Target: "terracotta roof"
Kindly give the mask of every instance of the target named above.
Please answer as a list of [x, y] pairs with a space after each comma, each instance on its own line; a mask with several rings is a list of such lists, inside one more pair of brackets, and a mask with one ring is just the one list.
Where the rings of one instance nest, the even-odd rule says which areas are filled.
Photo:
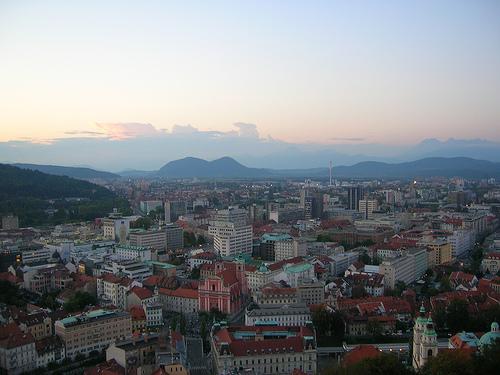
[[132, 320], [146, 320], [146, 316], [143, 307], [139, 305], [132, 305], [129, 310]]
[[359, 345], [350, 351], [346, 353], [344, 357], [342, 362], [344, 366], [348, 366], [353, 365], [365, 359], [371, 358], [375, 358], [381, 355], [381, 353], [375, 346], [371, 345]]
[[129, 372], [126, 372], [124, 368], [117, 363], [115, 359], [110, 360], [99, 364], [95, 366], [84, 370], [84, 375], [129, 375], [133, 373]]
[[197, 289], [195, 289], [180, 287], [180, 288], [173, 290], [162, 288], [159, 289], [159, 293], [165, 295], [182, 298], [197, 299], [198, 299], [198, 294], [199, 294]]
[[133, 287], [130, 291], [129, 293], [134, 293], [139, 299], [144, 300], [150, 298], [154, 296], [154, 293], [150, 290], [146, 288], [142, 287]]

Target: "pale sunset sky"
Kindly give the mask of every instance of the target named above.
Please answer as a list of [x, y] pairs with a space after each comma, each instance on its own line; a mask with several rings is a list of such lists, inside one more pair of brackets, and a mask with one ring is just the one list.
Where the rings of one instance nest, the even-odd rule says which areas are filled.
[[189, 125], [203, 131], [234, 132], [236, 122], [239, 132], [291, 142], [312, 143], [360, 142], [413, 144], [427, 138], [479, 138], [500, 141], [500, 0], [400, 1], [42, 1], [0, 0], [0, 141], [31, 140], [38, 143], [64, 137], [107, 137], [118, 140], [127, 137], [171, 132], [177, 124], [177, 130], [189, 129]]

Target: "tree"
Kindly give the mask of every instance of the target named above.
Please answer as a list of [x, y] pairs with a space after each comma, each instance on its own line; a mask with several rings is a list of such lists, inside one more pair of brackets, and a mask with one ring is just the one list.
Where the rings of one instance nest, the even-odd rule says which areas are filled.
[[177, 329], [178, 318], [176, 314], [175, 316], [173, 316], [170, 322], [170, 328], [172, 331], [176, 331]]
[[345, 367], [331, 367], [321, 372], [321, 375], [409, 375], [414, 374], [413, 368], [408, 367], [401, 363], [396, 355], [392, 354], [385, 354], [381, 353], [380, 355], [374, 358], [365, 359], [352, 365]]
[[473, 358], [473, 362], [475, 374], [497, 374], [500, 367], [500, 340], [498, 340], [492, 344], [485, 346], [478, 355]]
[[204, 342], [205, 340], [206, 342], [207, 332], [207, 327], [206, 318], [203, 317], [201, 320], [200, 325], [200, 335]]
[[95, 305], [97, 302], [96, 298], [92, 295], [86, 292], [77, 291], [63, 306], [64, 310], [68, 312], [74, 312], [83, 310], [86, 307], [90, 305]]
[[365, 288], [361, 285], [355, 285], [352, 289], [352, 298], [361, 298], [367, 296], [368, 293], [366, 292]]
[[196, 267], [192, 269], [190, 275], [190, 279], [198, 280], [200, 277], [200, 267]]
[[4, 280], [0, 280], [0, 290], [2, 291], [0, 294], [0, 303], [5, 303], [6, 305], [10, 305], [21, 306], [25, 305], [18, 287], [10, 282]]
[[445, 329], [445, 327], [447, 316], [446, 310], [443, 306], [439, 305], [433, 310], [432, 314], [432, 318], [434, 323], [437, 330], [441, 330]]
[[431, 357], [422, 370], [422, 375], [443, 375], [452, 374], [471, 375], [475, 374], [473, 367], [473, 364], [468, 353], [460, 350], [451, 350], [447, 351], [440, 351], [436, 357]]
[[406, 283], [402, 281], [397, 281], [395, 285], [394, 294], [400, 298], [403, 292], [406, 288]]
[[469, 318], [468, 305], [466, 301], [462, 300], [452, 300], [446, 310], [446, 324], [448, 328], [451, 332], [459, 332], [466, 329], [469, 324]]
[[179, 324], [180, 328], [179, 328], [182, 335], [184, 335], [186, 334], [186, 330], [187, 322], [185, 317], [182, 313], [180, 316], [180, 322]]
[[440, 282], [440, 286], [439, 288], [440, 292], [449, 292], [453, 290], [450, 283], [449, 278], [450, 277], [443, 277]]

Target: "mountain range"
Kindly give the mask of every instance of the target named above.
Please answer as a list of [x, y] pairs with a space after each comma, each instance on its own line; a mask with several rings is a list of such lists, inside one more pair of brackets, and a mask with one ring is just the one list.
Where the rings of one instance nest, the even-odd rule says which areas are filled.
[[23, 169], [34, 170], [53, 175], [64, 176], [84, 180], [96, 180], [98, 179], [107, 180], [119, 178], [120, 176], [116, 174], [110, 172], [100, 171], [94, 169], [83, 167], [71, 167], [52, 165], [24, 164], [26, 163], [16, 163], [11, 165]]
[[[156, 171], [127, 170], [118, 175], [106, 172], [101, 172], [86, 168], [80, 168], [49, 166], [40, 166], [29, 164], [29, 169], [43, 170], [48, 173], [57, 174], [63, 174], [80, 178], [109, 178], [130, 177], [134, 178], [143, 177], [178, 178], [259, 178], [326, 178], [330, 175], [328, 168], [290, 169], [249, 168], [228, 156], [211, 161], [192, 157], [187, 157], [169, 162]], [[488, 178], [500, 178], [500, 163], [463, 157], [431, 157], [408, 162], [394, 163], [389, 163], [374, 161], [368, 161], [357, 163], [351, 166], [334, 166], [333, 171], [333, 177], [338, 178], [400, 178], [405, 179], [435, 177], [460, 177], [477, 179]]]

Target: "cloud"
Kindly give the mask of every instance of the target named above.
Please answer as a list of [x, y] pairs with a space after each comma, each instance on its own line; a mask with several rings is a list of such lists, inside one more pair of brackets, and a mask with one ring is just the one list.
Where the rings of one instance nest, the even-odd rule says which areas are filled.
[[177, 124], [173, 126], [172, 131], [171, 133], [174, 134], [182, 134], [182, 135], [198, 133], [199, 131], [197, 128], [189, 124], [185, 125], [179, 125]]
[[333, 137], [329, 139], [332, 141], [339, 141], [356, 142], [361, 142], [365, 140], [365, 138], [351, 137]]
[[94, 136], [99, 136], [106, 135], [106, 133], [94, 131], [76, 130], [72, 130], [74, 131], [67, 131], [63, 134], [70, 135], [75, 135]]
[[120, 140], [138, 137], [158, 135], [156, 134], [163, 133], [159, 131], [152, 125], [148, 123], [140, 123], [131, 122], [127, 123], [96, 123], [96, 126], [103, 131], [105, 135], [111, 139], [116, 140]]
[[258, 127], [254, 124], [241, 122], [237, 122], [232, 125], [239, 129], [238, 135], [241, 137], [250, 138], [259, 138], [259, 134], [257, 128]]

